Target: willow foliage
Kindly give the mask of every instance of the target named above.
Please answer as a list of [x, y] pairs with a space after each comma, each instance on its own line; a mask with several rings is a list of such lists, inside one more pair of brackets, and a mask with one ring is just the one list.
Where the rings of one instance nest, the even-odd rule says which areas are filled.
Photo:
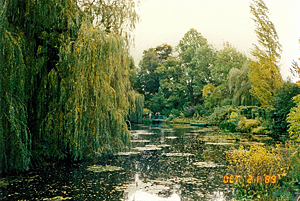
[[249, 80], [248, 74], [249, 70], [249, 66], [246, 62], [241, 69], [236, 68], [232, 68], [229, 72], [228, 77], [228, 84], [230, 92], [233, 94], [232, 102], [234, 106], [247, 105], [253, 105], [258, 102], [257, 101], [252, 95], [250, 92], [251, 87], [251, 83]]
[[14, 1], [0, 0], [1, 9], [0, 18], [0, 116], [0, 172], [6, 172], [14, 170], [25, 170], [41, 161], [43, 157], [52, 158], [63, 158], [69, 156], [75, 160], [99, 155], [116, 151], [125, 148], [129, 143], [129, 139], [126, 122], [130, 105], [129, 97], [133, 94], [130, 86], [129, 75], [129, 57], [128, 48], [131, 31], [137, 19], [134, 2], [130, 0], [112, 1], [48, 0], [35, 1], [31, 0], [18, 0]]

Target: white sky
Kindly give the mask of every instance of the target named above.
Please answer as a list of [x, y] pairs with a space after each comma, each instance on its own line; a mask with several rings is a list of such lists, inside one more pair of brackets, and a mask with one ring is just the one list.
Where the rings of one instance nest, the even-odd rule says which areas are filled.
[[[194, 28], [199, 32], [217, 49], [221, 49], [224, 42], [228, 41], [231, 44], [239, 51], [251, 57], [250, 51], [253, 43], [256, 43], [257, 39], [254, 31], [255, 27], [249, 7], [251, 0], [141, 0], [137, 11], [140, 16], [140, 21], [136, 26], [134, 33], [135, 41], [135, 46], [130, 49], [137, 65], [142, 56], [143, 51], [151, 47], [155, 47], [164, 43], [170, 44], [173, 48], [178, 45], [179, 41], [189, 29]], [[269, 18], [275, 25], [283, 51], [281, 61], [281, 72], [284, 79], [290, 76], [289, 70], [292, 60], [298, 61], [300, 54], [300, 45], [298, 41], [300, 37], [300, 0], [264, 0], [269, 10]]]

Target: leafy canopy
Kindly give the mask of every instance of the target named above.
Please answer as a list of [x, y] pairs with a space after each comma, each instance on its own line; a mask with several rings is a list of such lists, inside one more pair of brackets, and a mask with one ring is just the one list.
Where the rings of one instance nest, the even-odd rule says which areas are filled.
[[257, 36], [258, 45], [254, 44], [254, 47], [251, 53], [257, 60], [250, 63], [249, 78], [252, 84], [251, 91], [254, 97], [260, 101], [262, 105], [272, 105], [272, 100], [276, 93], [275, 94], [276, 89], [282, 85], [282, 78], [279, 69], [278, 63], [281, 56], [281, 47], [277, 33], [274, 25], [270, 20], [268, 16], [268, 9], [265, 4], [263, 0], [254, 0], [250, 6], [250, 10], [254, 17], [253, 19], [256, 27], [255, 32]]

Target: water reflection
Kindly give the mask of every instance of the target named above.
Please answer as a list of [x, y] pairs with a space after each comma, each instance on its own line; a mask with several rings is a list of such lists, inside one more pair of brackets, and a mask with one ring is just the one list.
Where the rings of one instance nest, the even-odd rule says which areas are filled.
[[[229, 150], [230, 145], [204, 142], [202, 136], [210, 136], [215, 135], [212, 128], [204, 129], [186, 126], [181, 127], [163, 126], [155, 126], [133, 125], [131, 131], [133, 139], [131, 152], [123, 152], [110, 157], [99, 159], [89, 163], [63, 164], [58, 163], [32, 171], [18, 177], [9, 178], [10, 184], [5, 187], [0, 187], [0, 200], [50, 200], [58, 196], [62, 200], [69, 198], [73, 200], [81, 200], [140, 201], [138, 200], [165, 201], [231, 200], [232, 194], [231, 185], [222, 183], [223, 175], [226, 175], [225, 160], [225, 151]], [[92, 165], [111, 166], [121, 167], [118, 171], [95, 172], [88, 171], [87, 168]], [[31, 180], [27, 179], [32, 176]]]
[[[226, 200], [231, 194], [230, 186], [222, 184], [222, 177], [225, 172], [225, 158], [224, 151], [228, 150], [229, 146], [225, 147], [224, 144], [205, 144], [198, 135], [203, 135], [212, 130], [207, 129], [205, 133], [197, 128], [186, 127], [180, 128], [152, 127], [146, 128], [133, 127], [135, 140], [150, 140], [150, 144], [140, 145], [133, 144], [134, 148], [141, 151], [141, 155], [134, 160], [136, 171], [134, 182], [130, 183], [125, 191], [125, 195], [124, 199], [127, 201], [136, 200], [203, 200]], [[145, 135], [145, 133], [154, 133], [151, 135]]]

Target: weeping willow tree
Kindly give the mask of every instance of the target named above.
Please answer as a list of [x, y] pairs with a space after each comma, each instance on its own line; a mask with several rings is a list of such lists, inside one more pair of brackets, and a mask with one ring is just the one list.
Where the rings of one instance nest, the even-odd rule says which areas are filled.
[[135, 12], [135, 5], [133, 0], [98, 1], [78, 0], [18, 0], [12, 1], [0, 0], [1, 9], [0, 18], [0, 138], [0, 172], [27, 170], [30, 166], [38, 164], [45, 158], [61, 158], [70, 157], [75, 160], [86, 158], [116, 151], [126, 148], [129, 144], [129, 138], [126, 123], [126, 118], [133, 99], [132, 95], [139, 97], [139, 95], [132, 92], [129, 77], [129, 53], [128, 49], [131, 39], [130, 34], [138, 18]]
[[131, 94], [132, 94], [129, 99], [130, 104], [129, 113], [129, 121], [135, 123], [140, 123], [142, 122], [142, 118], [144, 105], [144, 96], [134, 91], [132, 91]]
[[251, 88], [251, 82], [250, 82], [248, 77], [249, 67], [248, 63], [245, 63], [241, 69], [236, 68], [232, 68], [229, 72], [228, 79], [228, 84], [230, 92], [231, 93], [233, 94], [232, 103], [234, 106], [238, 106], [242, 105], [246, 106], [247, 105], [257, 105], [258, 101], [254, 98], [250, 92]]

